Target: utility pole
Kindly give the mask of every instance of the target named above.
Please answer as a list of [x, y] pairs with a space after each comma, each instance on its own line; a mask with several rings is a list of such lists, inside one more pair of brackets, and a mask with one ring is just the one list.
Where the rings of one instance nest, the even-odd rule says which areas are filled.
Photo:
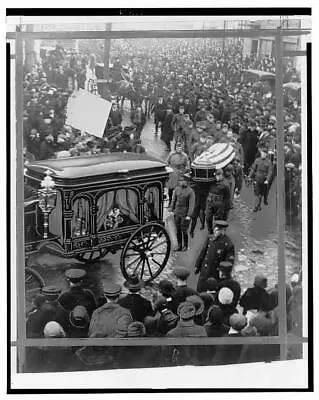
[[222, 52], [224, 55], [225, 47], [225, 36], [226, 24], [226, 20], [224, 20], [224, 35], [223, 39]]
[[[111, 40], [110, 38], [106, 38], [104, 41], [104, 79], [107, 79], [109, 74], [110, 53], [111, 44]], [[112, 23], [107, 23], [106, 26], [106, 31], [111, 31], [112, 27]]]
[[[105, 82], [102, 85], [101, 92], [101, 96], [105, 99], [109, 100], [111, 99], [111, 95], [109, 85], [110, 84], [105, 81], [109, 79], [109, 69], [110, 57], [111, 39], [107, 37], [104, 41], [104, 53], [103, 57], [104, 65], [104, 78]], [[112, 23], [107, 23], [106, 26], [106, 31], [111, 31], [112, 27]]]

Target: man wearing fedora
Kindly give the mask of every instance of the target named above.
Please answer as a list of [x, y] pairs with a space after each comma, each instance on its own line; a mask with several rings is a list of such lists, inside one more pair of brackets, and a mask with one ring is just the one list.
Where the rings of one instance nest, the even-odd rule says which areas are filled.
[[129, 310], [132, 316], [134, 321], [143, 322], [146, 316], [153, 316], [153, 311], [152, 306], [150, 301], [141, 296], [139, 292], [144, 285], [144, 283], [136, 274], [130, 278], [132, 279], [124, 281], [124, 285], [130, 292], [125, 296], [119, 299], [118, 304], [123, 307]]
[[194, 319], [196, 313], [196, 309], [194, 304], [187, 301], [182, 303], [178, 306], [177, 313], [180, 318], [178, 322], [176, 327], [167, 333], [166, 337], [196, 337], [207, 336], [206, 330], [201, 326], [195, 324]]
[[234, 245], [230, 238], [226, 234], [226, 230], [228, 226], [228, 222], [221, 220], [215, 221], [213, 234], [207, 237], [206, 241], [195, 262], [195, 274], [201, 273], [197, 284], [197, 292], [199, 293], [206, 290], [206, 282], [208, 278], [212, 277], [219, 280], [219, 274], [218, 269], [220, 262], [225, 261], [234, 262], [235, 256], [235, 250]]

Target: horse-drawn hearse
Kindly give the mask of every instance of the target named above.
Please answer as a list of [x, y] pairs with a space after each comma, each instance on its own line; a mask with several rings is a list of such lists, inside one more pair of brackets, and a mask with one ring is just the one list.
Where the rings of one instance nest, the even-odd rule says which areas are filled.
[[[25, 198], [25, 258], [37, 252], [44, 246], [66, 257], [74, 258], [84, 263], [91, 263], [101, 259], [109, 252], [114, 253], [121, 248], [120, 267], [125, 279], [130, 279], [131, 275], [138, 274], [146, 283], [157, 277], [164, 268], [169, 258], [171, 247], [169, 236], [164, 227], [163, 219], [164, 187], [170, 171], [165, 162], [144, 154], [126, 153], [112, 153], [85, 157], [46, 160], [27, 164], [25, 171], [25, 186], [30, 194], [30, 198]], [[26, 273], [26, 278], [31, 279], [31, 275]]]

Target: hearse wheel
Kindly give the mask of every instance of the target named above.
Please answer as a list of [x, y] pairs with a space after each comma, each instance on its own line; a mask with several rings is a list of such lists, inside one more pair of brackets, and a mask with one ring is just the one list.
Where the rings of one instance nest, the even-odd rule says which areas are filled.
[[120, 266], [125, 279], [130, 279], [133, 275], [137, 275], [145, 282], [149, 282], [156, 278], [162, 271], [165, 267], [169, 258], [170, 254], [171, 245], [169, 236], [165, 229], [162, 225], [155, 223], [151, 223], [143, 226], [133, 233], [132, 235], [126, 243], [121, 255]]
[[107, 253], [109, 251], [105, 248], [101, 248], [103, 249], [95, 250], [88, 250], [81, 253], [75, 255], [75, 258], [80, 261], [86, 263], [92, 263], [97, 261], [104, 257]]

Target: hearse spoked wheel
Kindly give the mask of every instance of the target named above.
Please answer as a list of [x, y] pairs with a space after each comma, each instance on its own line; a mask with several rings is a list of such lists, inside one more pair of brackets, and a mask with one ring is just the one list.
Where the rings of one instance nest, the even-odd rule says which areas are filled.
[[80, 261], [86, 263], [92, 263], [97, 261], [104, 257], [107, 253], [109, 251], [105, 248], [101, 248], [103, 249], [95, 250], [88, 250], [81, 253], [75, 255], [75, 258]]
[[152, 223], [143, 226], [133, 233], [132, 235], [126, 243], [121, 255], [121, 259], [120, 264], [123, 275], [125, 279], [130, 279], [133, 275], [137, 275], [145, 282], [149, 282], [156, 278], [162, 271], [165, 267], [169, 258], [170, 254], [171, 245], [169, 236], [165, 229], [162, 225], [156, 223]]

